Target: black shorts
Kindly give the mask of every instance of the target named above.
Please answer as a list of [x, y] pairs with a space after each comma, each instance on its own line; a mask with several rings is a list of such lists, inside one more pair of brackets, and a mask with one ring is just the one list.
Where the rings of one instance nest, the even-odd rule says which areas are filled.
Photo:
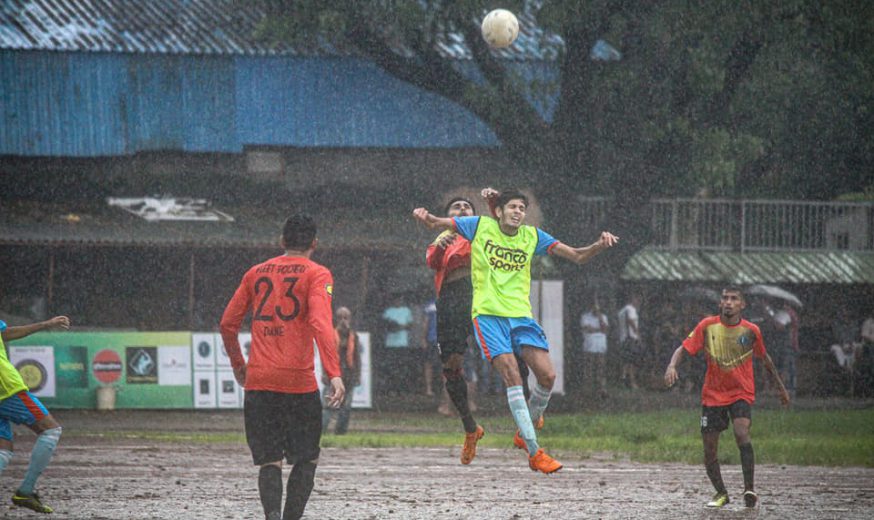
[[471, 317], [472, 297], [472, 290], [471, 283], [468, 277], [443, 285], [437, 303], [437, 333], [441, 360], [445, 362], [451, 354], [459, 354], [464, 355], [468, 348], [468, 337], [472, 335], [472, 321]]
[[642, 342], [638, 339], [634, 339], [628, 336], [622, 343], [620, 347], [620, 354], [621, 360], [625, 363], [640, 366], [643, 360], [642, 358], [644, 353]]
[[744, 418], [751, 419], [751, 406], [746, 400], [738, 400], [730, 405], [713, 407], [703, 406], [701, 420], [701, 433], [716, 432], [721, 432], [727, 429], [729, 424], [729, 417], [733, 420], [739, 418]]
[[255, 466], [285, 460], [291, 465], [299, 461], [310, 461], [319, 458], [322, 415], [322, 407], [318, 391], [304, 394], [293, 394], [254, 390], [245, 392], [244, 413], [246, 437]]

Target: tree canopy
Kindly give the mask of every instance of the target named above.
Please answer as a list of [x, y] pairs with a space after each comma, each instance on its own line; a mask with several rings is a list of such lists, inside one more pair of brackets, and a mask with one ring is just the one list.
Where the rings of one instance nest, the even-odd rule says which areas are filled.
[[[300, 0], [263, 0], [262, 37], [307, 46], [316, 42], [352, 50], [398, 78], [462, 104], [489, 125], [544, 199], [558, 200], [570, 193], [614, 196], [620, 231], [626, 224], [632, 234], [645, 232], [630, 222], [646, 217], [641, 209], [652, 196], [760, 197], [830, 200], [843, 194], [873, 189], [874, 160], [874, 3], [862, 1], [783, 0], [779, 2], [726, 0], [699, 3], [674, 0], [639, 2], [629, 0], [483, 1], [382, 0], [373, 2]], [[479, 35], [479, 22], [489, 9], [502, 6], [521, 15], [523, 30], [543, 28], [543, 46], [560, 37], [556, 55], [544, 65], [555, 73], [542, 80], [522, 81], [508, 61], [490, 50]], [[462, 40], [479, 72], [478, 79], [467, 75], [439, 52], [439, 44], [451, 35]], [[600, 61], [589, 57], [596, 40], [604, 40], [623, 55], [619, 61]], [[552, 116], [535, 109], [531, 95], [556, 99]]]

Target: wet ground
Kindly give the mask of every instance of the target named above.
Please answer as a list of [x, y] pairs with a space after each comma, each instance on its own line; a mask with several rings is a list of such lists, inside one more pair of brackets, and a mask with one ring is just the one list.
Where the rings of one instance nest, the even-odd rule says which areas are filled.
[[[553, 476], [531, 473], [521, 451], [509, 449], [484, 449], [471, 466], [460, 466], [458, 449], [324, 449], [314, 489], [305, 517], [313, 519], [510, 519], [643, 518], [754, 518], [874, 518], [874, 468], [833, 468], [757, 465], [757, 487], [762, 501], [754, 511], [743, 507], [740, 495], [743, 480], [738, 466], [722, 468], [733, 502], [720, 512], [703, 508], [712, 491], [701, 466], [673, 464], [641, 464], [614, 460], [610, 457], [581, 459], [563, 456], [564, 470]], [[58, 412], [66, 431], [54, 460], [40, 482], [41, 493], [56, 511], [50, 518], [79, 519], [263, 519], [257, 493], [256, 472], [244, 444], [179, 444], [113, 436], [76, 435], [102, 422], [104, 431], [132, 429], [176, 429], [192, 423], [184, 414], [132, 413], [105, 415], [77, 412]], [[24, 472], [33, 437], [25, 432], [18, 436], [17, 457], [0, 479], [0, 493], [11, 494]], [[239, 413], [198, 415], [199, 429], [207, 431], [243, 431]], [[36, 514], [4, 504], [0, 506], [0, 518], [32, 518]]]

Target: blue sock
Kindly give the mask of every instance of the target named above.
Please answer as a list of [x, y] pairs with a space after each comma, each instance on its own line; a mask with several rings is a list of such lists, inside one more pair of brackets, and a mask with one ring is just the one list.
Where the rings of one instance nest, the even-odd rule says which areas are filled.
[[0, 475], [3, 472], [11, 460], [13, 456], [13, 452], [9, 450], [0, 449]]
[[510, 409], [514, 419], [520, 431], [520, 435], [525, 441], [529, 452], [529, 456], [533, 456], [539, 449], [537, 442], [533, 424], [527, 405], [525, 401], [523, 387], [520, 385], [507, 388], [507, 396]]
[[538, 382], [531, 393], [528, 405], [529, 409], [529, 413], [532, 421], [538, 420], [543, 414], [548, 405], [551, 393], [549, 389], [542, 387]]
[[43, 431], [38, 437], [32, 451], [29, 465], [23, 481], [18, 490], [21, 494], [32, 494], [37, 480], [49, 463], [59, 440], [62, 431], [62, 427], [55, 428]]

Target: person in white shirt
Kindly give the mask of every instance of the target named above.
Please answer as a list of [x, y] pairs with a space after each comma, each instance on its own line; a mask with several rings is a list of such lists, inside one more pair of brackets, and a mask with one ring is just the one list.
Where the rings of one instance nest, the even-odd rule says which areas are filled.
[[601, 312], [598, 301], [596, 297], [590, 309], [581, 316], [581, 325], [583, 336], [583, 350], [584, 354], [583, 369], [584, 383], [587, 387], [595, 382], [599, 393], [603, 398], [606, 394], [606, 362], [608, 322], [607, 316]]
[[632, 294], [628, 302], [617, 314], [620, 345], [621, 373], [619, 377], [633, 389], [638, 389], [637, 376], [637, 370], [642, 361], [644, 356], [639, 327], [639, 309], [641, 301], [640, 295]]
[[861, 335], [863, 343], [869, 345], [874, 345], [874, 311], [863, 323], [861, 330]]

